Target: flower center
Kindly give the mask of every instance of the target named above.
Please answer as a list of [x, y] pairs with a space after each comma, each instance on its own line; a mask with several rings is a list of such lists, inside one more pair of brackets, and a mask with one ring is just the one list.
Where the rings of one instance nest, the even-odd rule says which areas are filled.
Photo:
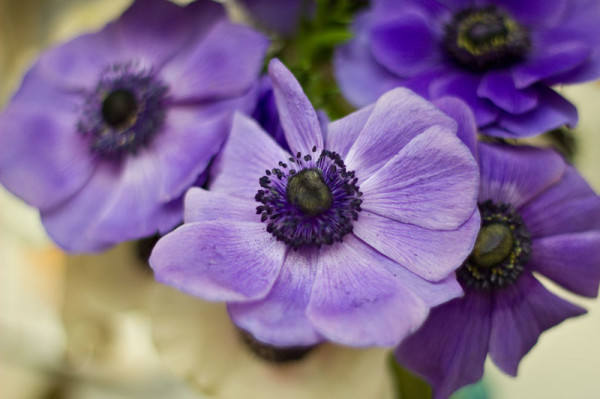
[[317, 345], [307, 346], [280, 347], [267, 344], [258, 340], [248, 332], [241, 329], [238, 330], [243, 341], [250, 350], [258, 357], [268, 362], [280, 364], [296, 362], [301, 360], [311, 351], [316, 348]]
[[116, 128], [127, 124], [135, 117], [137, 108], [137, 101], [134, 95], [131, 91], [122, 89], [117, 89], [106, 96], [102, 104], [102, 115], [105, 122], [111, 127]]
[[510, 285], [516, 281], [523, 271], [525, 263], [529, 260], [531, 248], [531, 241], [527, 230], [520, 216], [513, 211], [509, 204], [495, 204], [489, 200], [478, 205], [482, 219], [482, 225], [474, 246], [472, 253], [457, 272], [458, 279], [465, 284], [480, 289], [499, 289]]
[[[267, 223], [267, 231], [294, 249], [305, 247], [320, 247], [324, 245], [331, 245], [335, 242], [341, 242], [344, 236], [352, 231], [352, 221], [357, 220], [362, 199], [354, 172], [347, 171], [343, 161], [337, 153], [323, 150], [315, 161], [312, 154], [303, 155], [300, 153], [289, 159], [289, 163], [279, 162], [280, 167], [265, 171], [266, 175], [258, 179], [261, 186], [254, 199], [261, 203], [256, 209], [262, 221]], [[316, 146], [311, 151], [316, 153]]]
[[446, 32], [444, 40], [444, 46], [448, 55], [458, 64], [473, 71], [484, 71], [490, 69], [506, 67], [524, 58], [531, 48], [531, 44], [528, 31], [507, 14], [493, 6], [479, 8], [470, 8], [464, 9], [455, 14], [452, 20], [446, 26]]
[[158, 80], [151, 71], [136, 68], [133, 64], [119, 64], [107, 68], [101, 75], [95, 90], [89, 94], [84, 104], [77, 128], [80, 134], [90, 139], [90, 150], [101, 157], [111, 159], [119, 159], [125, 154], [135, 154], [141, 149], [148, 146], [163, 127], [165, 118], [165, 102], [167, 87]]
[[286, 192], [288, 201], [300, 209], [304, 214], [312, 216], [317, 216], [330, 209], [332, 202], [332, 195], [330, 190], [323, 178], [321, 171], [317, 169], [305, 169], [289, 178]]

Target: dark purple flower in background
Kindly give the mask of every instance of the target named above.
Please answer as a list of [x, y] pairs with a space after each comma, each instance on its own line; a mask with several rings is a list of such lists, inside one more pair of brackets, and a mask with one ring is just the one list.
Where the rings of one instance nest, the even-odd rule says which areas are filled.
[[206, 300], [227, 302], [232, 321], [262, 342], [277, 346], [309, 346], [325, 339], [352, 346], [393, 345], [417, 328], [427, 316], [430, 307], [462, 294], [453, 273], [470, 251], [480, 225], [475, 203], [478, 181], [475, 160], [456, 136], [457, 123], [432, 105], [406, 89], [393, 90], [380, 98], [377, 103], [330, 124], [324, 137], [315, 112], [293, 75], [276, 59], [269, 66], [280, 122], [291, 153], [284, 150], [254, 121], [240, 114], [235, 117], [230, 136], [212, 169], [210, 191], [192, 188], [186, 196], [184, 225], [160, 239], [149, 260], [158, 280]]
[[314, 0], [240, 0], [241, 4], [250, 15], [260, 24], [266, 28], [289, 36], [295, 32], [302, 18], [308, 16], [314, 9]]
[[478, 126], [487, 134], [507, 138], [530, 136], [567, 124], [573, 126], [578, 121], [575, 107], [548, 86], [557, 84], [583, 82], [600, 77], [600, 2], [593, 0], [450, 0], [446, 1], [396, 0], [375, 0], [372, 9], [358, 16], [354, 25], [356, 38], [337, 52], [335, 63], [336, 76], [343, 93], [355, 105], [362, 106], [373, 102], [378, 96], [394, 87], [407, 87], [428, 98], [456, 96], [467, 102], [474, 111]]
[[[584, 314], [585, 310], [551, 293], [539, 282], [534, 273], [543, 275], [576, 294], [589, 297], [597, 296], [600, 279], [600, 200], [582, 177], [555, 152], [531, 147], [516, 147], [476, 143], [473, 117], [472, 128], [459, 130], [459, 134], [478, 156], [481, 175], [479, 206], [481, 214], [481, 228], [472, 253], [457, 272], [457, 277], [465, 292], [465, 296], [435, 307], [422, 327], [400, 344], [396, 351], [397, 361], [423, 377], [432, 385], [435, 399], [446, 398], [462, 386], [478, 381], [483, 375], [484, 362], [488, 354], [496, 365], [505, 373], [515, 376], [521, 359], [534, 346], [542, 332], [569, 318]], [[445, 100], [437, 104], [443, 109]]]
[[252, 105], [246, 93], [255, 84], [268, 43], [263, 36], [245, 27], [228, 23], [222, 6], [211, 1], [201, 0], [182, 8], [165, 0], [138, 0], [117, 20], [96, 33], [87, 34], [44, 52], [26, 75], [20, 88], [0, 118], [0, 182], [28, 203], [40, 209], [43, 223], [51, 237], [66, 250], [77, 252], [102, 250], [115, 243], [168, 231], [181, 221], [183, 210], [182, 196], [186, 189], [197, 181], [226, 138], [234, 109], [245, 109], [248, 113]]

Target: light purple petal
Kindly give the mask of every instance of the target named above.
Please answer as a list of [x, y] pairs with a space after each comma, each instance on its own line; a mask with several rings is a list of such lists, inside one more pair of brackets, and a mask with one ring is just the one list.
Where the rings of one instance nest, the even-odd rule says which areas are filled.
[[206, 190], [196, 187], [192, 187], [187, 192], [185, 196], [185, 201], [184, 222], [189, 223], [221, 220], [232, 221], [255, 222], [259, 221], [260, 217], [256, 214], [256, 201], [243, 200], [220, 192]]
[[491, 322], [490, 318], [491, 306], [491, 301], [488, 293], [468, 292], [464, 298], [456, 299], [433, 309], [424, 325], [414, 334], [403, 341], [396, 350], [395, 354], [399, 363], [426, 379], [432, 387], [434, 399], [446, 399], [454, 392], [464, 386], [480, 380], [483, 374], [484, 364], [488, 349]]
[[538, 92], [532, 88], [516, 88], [512, 76], [506, 71], [491, 71], [484, 75], [477, 89], [477, 96], [489, 99], [497, 106], [510, 113], [519, 114], [530, 111], [538, 105]]
[[307, 315], [321, 334], [332, 341], [351, 346], [389, 346], [394, 345], [421, 325], [427, 316], [428, 308], [423, 300], [402, 286], [382, 264], [390, 261], [373, 249], [360, 241], [352, 235], [347, 235], [344, 241], [319, 252], [318, 269], [307, 311]]
[[477, 166], [470, 152], [454, 134], [439, 126], [434, 126], [412, 140], [393, 158], [365, 182], [359, 185], [364, 194], [362, 208], [382, 216], [405, 223], [414, 224], [425, 228], [437, 230], [454, 230], [470, 218], [476, 207], [478, 180]]
[[163, 177], [156, 167], [156, 161], [151, 157], [138, 156], [129, 158], [121, 164], [103, 163], [98, 166], [88, 182], [76, 193], [57, 207], [42, 212], [42, 220], [49, 234], [61, 247], [71, 252], [94, 252], [104, 249], [111, 244], [167, 232], [182, 221], [183, 202], [180, 197], [164, 203], [159, 200], [160, 188], [155, 182]]
[[283, 266], [277, 280], [268, 295], [259, 301], [236, 303], [230, 304], [228, 308], [231, 316], [236, 325], [249, 332], [260, 341], [279, 346], [306, 346], [315, 344], [323, 340], [306, 315], [306, 308], [308, 304], [317, 268], [317, 250], [302, 250], [296, 251], [288, 250]]
[[591, 297], [597, 297], [600, 279], [600, 230], [562, 235], [533, 240], [532, 255], [529, 262], [533, 270], [542, 274], [568, 289], [580, 295]]
[[546, 237], [555, 235], [592, 230], [600, 230], [600, 199], [585, 180], [578, 173], [572, 166], [567, 166], [565, 172], [560, 181], [538, 196], [531, 202], [519, 211], [527, 226], [532, 238]]
[[490, 357], [501, 370], [510, 375], [516, 376], [519, 363], [522, 358], [534, 346], [542, 332], [560, 323], [566, 319], [586, 313], [585, 309], [570, 303], [554, 295], [547, 290], [530, 274], [522, 274], [515, 284], [496, 293], [494, 300], [489, 349]]
[[479, 198], [480, 202], [490, 199], [497, 203], [507, 203], [518, 209], [526, 204], [538, 195], [560, 180], [565, 170], [565, 164], [561, 157], [556, 152], [532, 147], [512, 147], [479, 143], [479, 161], [481, 173], [480, 193]]
[[460, 98], [467, 103], [474, 113], [478, 126], [484, 126], [493, 123], [498, 117], [499, 111], [489, 99], [482, 98], [477, 95], [477, 90], [480, 83], [480, 76], [466, 72], [460, 71], [461, 72], [452, 73], [442, 78], [433, 81], [429, 89], [429, 96], [434, 99], [447, 96], [455, 96]]
[[576, 40], [568, 41], [562, 40], [559, 35], [552, 36], [551, 33], [544, 32], [544, 36], [539, 38], [539, 49], [538, 54], [532, 54], [529, 60], [513, 67], [511, 71], [515, 86], [519, 89], [522, 89], [557, 74], [567, 71], [576, 67], [583, 63], [590, 55], [591, 49], [587, 44]]
[[374, 107], [372, 106], [367, 106], [329, 124], [327, 131], [326, 143], [325, 146], [328, 150], [336, 152], [344, 159], [364, 127], [373, 111]]
[[159, 199], [164, 202], [178, 197], [197, 180], [198, 176], [206, 169], [214, 155], [219, 151], [229, 132], [231, 114], [229, 110], [219, 109], [217, 105], [213, 104], [204, 107], [170, 107], [166, 116], [165, 126], [152, 143], [144, 156], [151, 156], [154, 160], [153, 167], [157, 176], [153, 184], [159, 186]]
[[376, 172], [391, 159], [414, 138], [421, 134], [431, 126], [439, 126], [453, 133], [456, 132], [456, 123], [426, 100], [407, 89], [399, 88], [388, 92], [380, 97], [367, 121], [358, 137], [350, 149], [345, 160], [348, 170], [354, 170], [359, 178], [359, 185]]
[[511, 132], [509, 137], [523, 137], [536, 135], [561, 126], [566, 124], [571, 127], [575, 127], [577, 123], [578, 117], [576, 108], [569, 102], [551, 89], [543, 86], [537, 86], [539, 104], [535, 109], [524, 114], [516, 115], [505, 113], [501, 115], [497, 122], [500, 127]]
[[94, 158], [89, 149], [89, 145], [83, 136], [77, 132], [77, 109], [80, 98], [75, 95], [59, 91], [47, 85], [31, 73], [26, 76], [24, 84], [12, 102], [0, 117], [0, 181], [5, 187], [28, 203], [42, 210], [46, 210], [55, 207], [79, 190], [91, 176], [95, 167]]
[[99, 75], [109, 66], [119, 62], [130, 61], [129, 56], [125, 61], [118, 48], [114, 23], [110, 23], [99, 32], [82, 35], [68, 42], [55, 47], [41, 54], [34, 68], [39, 68], [39, 73], [45, 77], [47, 81], [59, 87], [70, 90], [93, 90], [97, 84]]
[[351, 42], [338, 48], [335, 53], [333, 63], [336, 80], [344, 96], [349, 102], [358, 107], [362, 107], [374, 102], [387, 91], [402, 85], [402, 80], [397, 77], [374, 60], [369, 47], [369, 39], [366, 27], [369, 15], [364, 13], [356, 16], [353, 26], [356, 36]]
[[441, 55], [438, 49], [435, 34], [425, 16], [421, 14], [407, 11], [403, 15], [372, 27], [370, 37], [371, 51], [376, 60], [392, 72], [402, 77], [408, 77], [413, 76], [431, 67], [438, 62]]
[[284, 131], [286, 139], [293, 153], [298, 152], [305, 154], [310, 153], [314, 145], [321, 150], [323, 147], [323, 137], [317, 115], [313, 107], [303, 91], [299, 83], [289, 70], [277, 59], [272, 59], [269, 64], [269, 72], [273, 85], [273, 89], [282, 127]]
[[433, 104], [458, 123], [457, 136], [469, 149], [475, 158], [477, 154], [476, 148], [477, 144], [477, 126], [472, 112], [468, 105], [463, 101], [456, 97], [444, 97], [434, 101]]
[[402, 223], [364, 210], [359, 214], [359, 220], [354, 223], [353, 230], [354, 234], [385, 255], [417, 275], [429, 281], [438, 281], [446, 277], [459, 267], [470, 254], [480, 227], [479, 212], [475, 211], [469, 220], [457, 229], [448, 231], [429, 230], [415, 225]]
[[568, 1], [564, 0], [486, 0], [492, 3], [496, 3], [500, 7], [505, 9], [522, 24], [529, 25], [547, 25], [555, 22], [560, 19], [565, 10]]
[[128, 58], [155, 68], [162, 66], [176, 54], [199, 39], [203, 33], [218, 21], [226, 17], [223, 6], [211, 1], [198, 1], [191, 5], [184, 8], [165, 0], [136, 0], [132, 5], [119, 19], [115, 24], [115, 29], [117, 45], [123, 54]]
[[170, 88], [172, 95], [176, 101], [193, 101], [227, 97], [241, 95], [253, 85], [258, 76], [269, 41], [262, 35], [249, 28], [224, 21], [215, 25], [197, 45], [193, 50], [175, 59], [163, 68], [161, 75]]
[[283, 263], [286, 246], [278, 242], [264, 230], [264, 226], [260, 223], [219, 221], [186, 224], [160, 239], [156, 245], [149, 260], [158, 281], [175, 287], [185, 292], [210, 301], [240, 301], [263, 298], [268, 294], [278, 275]]
[[220, 154], [215, 161], [211, 171], [211, 178], [210, 189], [251, 201], [260, 188], [259, 179], [265, 175], [265, 170], [277, 167], [277, 162], [286, 160], [291, 156], [285, 151], [265, 132], [261, 129], [255, 121], [239, 113], [235, 115], [229, 139]]

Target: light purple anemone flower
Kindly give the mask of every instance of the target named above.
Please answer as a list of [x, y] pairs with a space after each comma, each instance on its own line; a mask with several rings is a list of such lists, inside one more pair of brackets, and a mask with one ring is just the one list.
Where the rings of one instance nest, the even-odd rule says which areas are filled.
[[158, 280], [209, 301], [226, 301], [233, 321], [263, 343], [279, 346], [310, 346], [326, 339], [351, 346], [394, 345], [424, 322], [430, 307], [462, 294], [453, 273], [472, 248], [480, 224], [476, 206], [477, 168], [473, 157], [456, 136], [458, 123], [407, 89], [396, 89], [382, 96], [377, 103], [330, 124], [324, 136], [317, 115], [293, 75], [276, 59], [269, 66], [277, 107], [290, 153], [283, 149], [251, 119], [237, 113], [228, 141], [213, 165], [210, 191], [193, 187], [186, 195], [184, 225], [160, 239], [149, 260]]
[[260, 70], [268, 43], [263, 36], [247, 28], [227, 22], [222, 6], [211, 1], [203, 0], [181, 7], [164, 0], [137, 0], [121, 17], [98, 32], [84, 35], [44, 52], [25, 76], [20, 88], [0, 117], [0, 182], [12, 192], [40, 210], [43, 223], [51, 237], [64, 249], [76, 252], [101, 250], [119, 242], [168, 231], [181, 221], [183, 212], [183, 192], [198, 180], [226, 138], [233, 110], [248, 108], [246, 92], [253, 86]]
[[335, 60], [336, 75], [343, 93], [355, 105], [362, 106], [370, 103], [383, 93], [394, 87], [407, 87], [430, 99], [456, 95], [466, 102], [474, 111], [478, 126], [488, 135], [511, 138], [535, 135], [565, 124], [575, 126], [578, 115], [574, 106], [550, 88], [551, 85], [589, 81], [600, 77], [600, 3], [596, 0], [428, 0], [375, 0], [372, 9], [357, 17], [354, 26], [356, 38], [337, 52]]
[[[432, 385], [435, 399], [446, 398], [462, 386], [478, 381], [483, 376], [484, 362], [488, 354], [496, 365], [507, 374], [515, 376], [521, 359], [532, 349], [541, 333], [569, 318], [584, 314], [585, 310], [549, 292], [535, 276], [541, 274], [574, 293], [588, 297], [597, 296], [600, 279], [600, 200], [582, 177], [554, 151], [529, 147], [514, 147], [475, 142], [474, 120], [471, 116], [472, 132], [462, 137], [477, 155], [481, 174], [479, 205], [482, 221], [481, 228], [472, 253], [456, 273], [466, 295], [432, 309], [429, 318], [417, 332], [402, 342], [395, 352], [398, 361], [426, 379]], [[459, 134], [470, 131], [462, 128]]]

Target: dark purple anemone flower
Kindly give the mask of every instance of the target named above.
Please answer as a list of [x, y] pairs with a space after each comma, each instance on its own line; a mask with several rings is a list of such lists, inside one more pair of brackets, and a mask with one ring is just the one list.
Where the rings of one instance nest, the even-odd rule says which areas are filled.
[[137, 0], [121, 17], [96, 33], [87, 34], [44, 52], [25, 76], [20, 88], [0, 117], [0, 182], [28, 203], [40, 209], [42, 220], [49, 234], [61, 247], [74, 252], [99, 251], [119, 242], [168, 231], [181, 221], [183, 212], [183, 192], [200, 179], [209, 162], [225, 141], [233, 110], [250, 108], [248, 92], [257, 78], [268, 43], [263, 36], [245, 27], [228, 23], [222, 6], [211, 1], [203, 0], [181, 7], [164, 0]]
[[480, 224], [476, 206], [478, 178], [474, 158], [456, 136], [457, 123], [408, 89], [395, 89], [380, 98], [377, 103], [330, 124], [325, 135], [321, 131], [317, 115], [293, 75], [276, 59], [269, 66], [278, 112], [290, 153], [283, 149], [251, 119], [237, 113], [228, 141], [212, 167], [210, 191], [193, 188], [186, 195], [184, 225], [160, 239], [149, 260], [158, 280], [209, 301], [225, 301], [235, 323], [264, 343], [279, 346], [310, 346], [325, 339], [352, 346], [393, 345], [424, 322], [430, 307], [462, 294], [453, 273], [472, 248]]
[[574, 106], [550, 88], [550, 85], [588, 81], [600, 77], [600, 2], [593, 0], [438, 0], [375, 0], [373, 8], [357, 17], [354, 26], [356, 38], [338, 51], [335, 60], [335, 70], [340, 87], [347, 98], [358, 107], [369, 104], [384, 92], [398, 86], [407, 87], [428, 98], [434, 99], [446, 96], [456, 96], [467, 102], [474, 112], [478, 126], [488, 135], [511, 138], [535, 135], [565, 124], [575, 126], [578, 115]]
[[[433, 387], [435, 399], [447, 398], [460, 387], [477, 381], [482, 377], [486, 355], [505, 373], [515, 376], [521, 359], [534, 346], [542, 332], [569, 318], [584, 314], [585, 310], [549, 292], [536, 278], [539, 273], [574, 293], [589, 297], [597, 296], [600, 279], [600, 200], [580, 175], [557, 154], [551, 150], [476, 143], [474, 121], [471, 116], [472, 133], [462, 136], [479, 159], [481, 182], [478, 207], [481, 213], [481, 228], [472, 252], [456, 273], [466, 295], [432, 309], [429, 318], [417, 332], [402, 342], [395, 352], [398, 361], [426, 379]], [[461, 129], [458, 134], [468, 133], [469, 129]]]
[[314, 10], [314, 0], [239, 0], [241, 4], [245, 9], [258, 23], [271, 30], [286, 35], [290, 35], [295, 32], [302, 18], [307, 16]]

